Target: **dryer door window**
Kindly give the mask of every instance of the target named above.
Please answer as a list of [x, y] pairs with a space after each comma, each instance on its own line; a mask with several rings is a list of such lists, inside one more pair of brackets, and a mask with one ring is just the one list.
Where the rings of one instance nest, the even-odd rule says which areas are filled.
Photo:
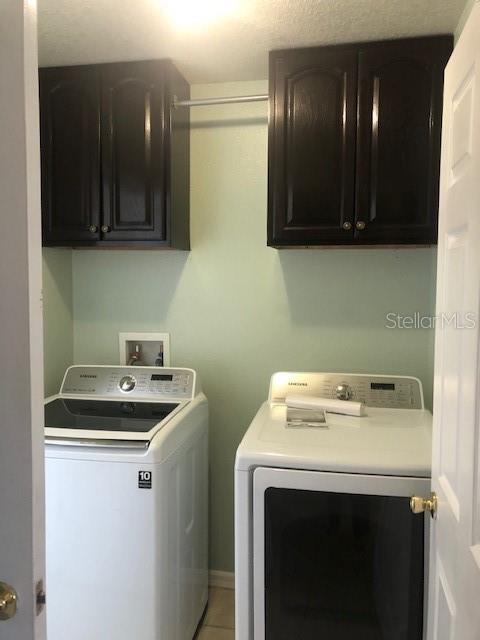
[[271, 487], [264, 491], [265, 640], [289, 640], [296, 638], [303, 640], [421, 640], [423, 631], [424, 518], [412, 515], [406, 497], [352, 494]]

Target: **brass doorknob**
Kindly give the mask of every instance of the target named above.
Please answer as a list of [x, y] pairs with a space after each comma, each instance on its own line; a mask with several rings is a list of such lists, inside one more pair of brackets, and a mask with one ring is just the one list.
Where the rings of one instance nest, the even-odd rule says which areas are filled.
[[111, 231], [111, 228], [107, 225], [102, 225], [101, 228], [102, 233], [107, 233]]
[[98, 231], [98, 227], [95, 225], [90, 225], [89, 227], [89, 231], [92, 233], [96, 233]]
[[435, 519], [436, 515], [438, 506], [438, 499], [435, 493], [432, 492], [429, 498], [424, 498], [420, 496], [415, 496], [411, 497], [410, 502], [410, 507], [411, 511], [415, 514], [423, 513], [427, 511], [430, 512], [431, 517]]
[[17, 595], [14, 589], [9, 585], [0, 581], [0, 621], [8, 620], [14, 617], [16, 613], [17, 609]]
[[345, 221], [342, 226], [343, 230], [351, 230], [352, 226], [351, 222], [347, 221]]
[[364, 230], [366, 227], [366, 223], [363, 221], [359, 221], [355, 223], [357, 224], [355, 225], [357, 230]]

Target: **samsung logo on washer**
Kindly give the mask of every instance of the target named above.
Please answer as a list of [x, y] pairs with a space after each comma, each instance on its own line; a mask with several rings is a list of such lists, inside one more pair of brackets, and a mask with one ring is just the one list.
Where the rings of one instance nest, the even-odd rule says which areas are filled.
[[288, 384], [288, 386], [300, 386], [307, 387], [308, 385], [308, 383], [306, 382], [295, 382], [289, 381]]
[[97, 377], [97, 375], [95, 374], [80, 374], [80, 378], [87, 378], [96, 379]]

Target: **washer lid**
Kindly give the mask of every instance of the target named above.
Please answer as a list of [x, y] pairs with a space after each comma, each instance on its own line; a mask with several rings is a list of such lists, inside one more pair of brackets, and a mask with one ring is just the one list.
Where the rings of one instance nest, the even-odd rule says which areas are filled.
[[136, 446], [147, 447], [154, 436], [169, 420], [185, 407], [188, 402], [175, 403], [159, 402], [140, 402], [97, 400], [85, 398], [57, 398], [45, 403], [45, 439], [50, 444], [67, 444], [89, 446], [121, 446], [122, 441], [128, 447]]
[[148, 402], [114, 401], [87, 399], [73, 399], [59, 398], [45, 404], [45, 427], [49, 429], [74, 430], [124, 433], [148, 433], [157, 425], [164, 420], [178, 408], [179, 403]]

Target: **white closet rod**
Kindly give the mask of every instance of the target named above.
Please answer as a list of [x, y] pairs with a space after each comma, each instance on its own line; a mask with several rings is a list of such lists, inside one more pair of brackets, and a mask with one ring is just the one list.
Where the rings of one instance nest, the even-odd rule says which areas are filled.
[[268, 100], [269, 95], [265, 95], [260, 95], [240, 96], [232, 97], [199, 99], [183, 100], [179, 100], [175, 95], [173, 101], [173, 108], [215, 105], [239, 103], [259, 102]]

